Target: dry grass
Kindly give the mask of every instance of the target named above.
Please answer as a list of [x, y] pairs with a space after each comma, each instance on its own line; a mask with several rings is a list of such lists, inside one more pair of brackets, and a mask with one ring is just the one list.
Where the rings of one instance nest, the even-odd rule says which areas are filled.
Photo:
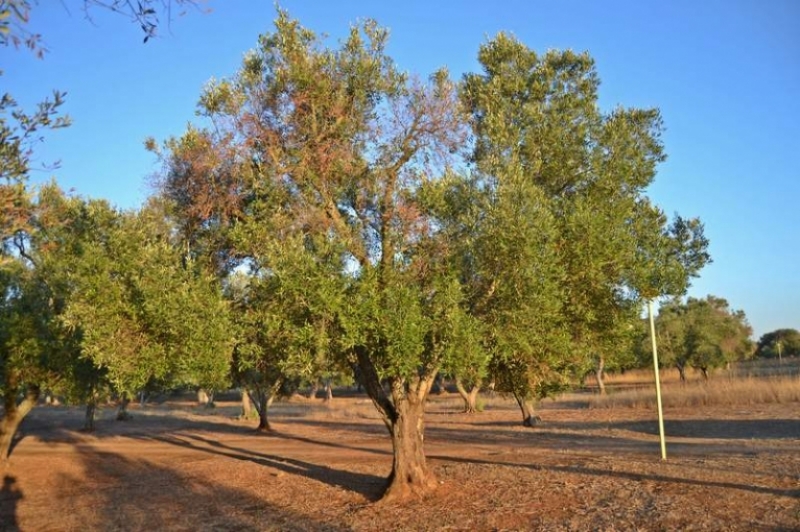
[[[800, 375], [800, 357], [787, 358], [781, 361], [768, 359], [759, 359], [739, 362], [734, 364], [729, 368], [721, 368], [710, 370], [709, 374], [713, 377], [765, 377], [796, 376]], [[653, 382], [653, 370], [651, 366], [643, 369], [629, 370], [623, 373], [607, 373], [605, 379], [606, 385], [622, 387], [627, 386], [648, 385]], [[679, 372], [673, 367], [660, 369], [661, 383], [679, 382]], [[686, 372], [688, 380], [698, 380], [702, 379], [701, 371], [691, 368], [687, 368]], [[585, 386], [591, 388], [596, 387], [596, 383], [592, 374], [585, 379]]]
[[[785, 376], [783, 377], [737, 377], [733, 378], [719, 377], [703, 381], [693, 381], [683, 384], [679, 382], [667, 382], [662, 384], [662, 401], [665, 408], [681, 408], [714, 405], [745, 405], [800, 402], [800, 376]], [[612, 392], [605, 396], [594, 396], [589, 402], [589, 408], [653, 408], [656, 404], [655, 388], [651, 386]]]

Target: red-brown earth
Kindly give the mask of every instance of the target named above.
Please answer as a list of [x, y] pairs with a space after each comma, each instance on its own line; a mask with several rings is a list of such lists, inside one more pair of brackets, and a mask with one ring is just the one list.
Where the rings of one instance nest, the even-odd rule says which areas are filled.
[[7, 466], [0, 466], [0, 530], [45, 531], [127, 530], [236, 531], [497, 530], [800, 530], [800, 407], [797, 403], [665, 410], [669, 460], [661, 461], [655, 412], [642, 409], [589, 409], [579, 395], [542, 404], [543, 425], [533, 429], [521, 427], [519, 412], [509, 400], [490, 399], [484, 412], [473, 415], [459, 414], [460, 402], [455, 395], [433, 396], [426, 417], [426, 454], [439, 482], [438, 490], [423, 498], [395, 505], [377, 502], [391, 466], [391, 442], [371, 403], [365, 397], [336, 397], [328, 407], [317, 400], [296, 399], [273, 406], [274, 435], [255, 435], [253, 421], [237, 420], [238, 404], [222, 401], [214, 410], [195, 406], [187, 396], [131, 408], [133, 420], [117, 423], [112, 408], [101, 410], [95, 434], [80, 434], [83, 414], [81, 408], [45, 406], [36, 408], [22, 426], [22, 435]]

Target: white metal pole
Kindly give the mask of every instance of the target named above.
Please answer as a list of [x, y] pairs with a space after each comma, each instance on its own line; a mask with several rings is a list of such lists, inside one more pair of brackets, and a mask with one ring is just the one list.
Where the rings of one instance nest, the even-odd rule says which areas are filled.
[[661, 452], [662, 461], [667, 459], [662, 405], [659, 368], [657, 353], [657, 346], [653, 313], [652, 306], [652, 300], [648, 300], [648, 309], [652, 347], [654, 366], [656, 393], [658, 413], [659, 429]]

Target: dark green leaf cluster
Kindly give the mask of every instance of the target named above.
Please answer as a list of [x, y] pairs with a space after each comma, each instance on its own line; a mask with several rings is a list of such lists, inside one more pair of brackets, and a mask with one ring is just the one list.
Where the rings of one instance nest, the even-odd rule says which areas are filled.
[[788, 328], [786, 329], [779, 329], [762, 335], [757, 344], [755, 356], [766, 358], [780, 358], [785, 357], [800, 356], [800, 331], [794, 329]]

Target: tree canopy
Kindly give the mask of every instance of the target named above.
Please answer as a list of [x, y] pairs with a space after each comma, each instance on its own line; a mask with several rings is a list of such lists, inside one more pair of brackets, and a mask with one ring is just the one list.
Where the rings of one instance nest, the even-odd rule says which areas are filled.
[[726, 366], [733, 362], [750, 358], [753, 354], [754, 347], [750, 338], [752, 330], [743, 311], [731, 309], [725, 299], [709, 295], [704, 299], [689, 298], [684, 302], [678, 299], [670, 301], [661, 307], [656, 322], [657, 335], [661, 352], [661, 362], [666, 365], [674, 365], [680, 372], [681, 380], [685, 380], [685, 369], [689, 367], [698, 368], [707, 379], [708, 370]]
[[789, 328], [784, 329], [779, 329], [764, 334], [759, 338], [756, 348], [755, 356], [763, 358], [781, 358], [785, 356], [800, 356], [800, 330]]

